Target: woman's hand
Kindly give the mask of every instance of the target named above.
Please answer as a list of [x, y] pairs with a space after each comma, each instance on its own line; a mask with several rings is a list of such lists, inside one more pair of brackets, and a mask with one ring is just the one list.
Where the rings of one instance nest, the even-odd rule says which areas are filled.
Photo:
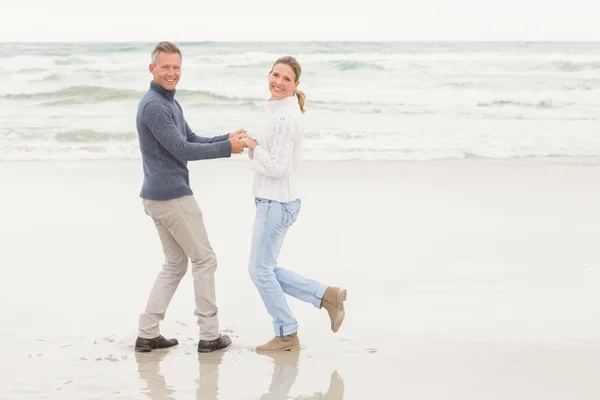
[[230, 133], [229, 132], [228, 139], [231, 139], [237, 137], [242, 138], [247, 137], [247, 131], [244, 129], [240, 129]]
[[254, 140], [248, 137], [246, 137], [241, 139], [247, 146], [250, 150], [254, 150], [259, 144]]

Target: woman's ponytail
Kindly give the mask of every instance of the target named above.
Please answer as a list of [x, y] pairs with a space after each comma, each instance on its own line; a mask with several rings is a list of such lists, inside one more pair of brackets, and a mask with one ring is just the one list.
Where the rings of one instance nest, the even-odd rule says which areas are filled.
[[295, 93], [298, 99], [298, 103], [300, 107], [302, 113], [305, 113], [305, 107], [304, 109], [306, 95], [305, 97], [305, 95], [304, 92], [297, 90]]

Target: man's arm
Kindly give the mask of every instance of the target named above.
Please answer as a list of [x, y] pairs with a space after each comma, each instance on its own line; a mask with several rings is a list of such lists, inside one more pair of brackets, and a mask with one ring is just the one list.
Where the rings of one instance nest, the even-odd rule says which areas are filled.
[[232, 146], [229, 140], [205, 143], [189, 143], [179, 132], [175, 124], [172, 113], [164, 106], [156, 102], [150, 102], [144, 106], [142, 113], [142, 122], [150, 131], [159, 143], [176, 158], [181, 161], [188, 161], [231, 157], [232, 151]]

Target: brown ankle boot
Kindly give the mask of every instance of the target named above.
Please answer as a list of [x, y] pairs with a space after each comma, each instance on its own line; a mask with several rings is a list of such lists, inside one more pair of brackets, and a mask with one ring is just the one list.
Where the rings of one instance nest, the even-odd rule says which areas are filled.
[[344, 305], [343, 303], [347, 297], [347, 290], [335, 287], [328, 287], [325, 292], [321, 301], [321, 306], [326, 309], [329, 315], [331, 323], [331, 329], [334, 333], [338, 331], [344, 319], [345, 315]]
[[300, 351], [300, 344], [299, 339], [297, 333], [294, 333], [286, 336], [277, 336], [265, 344], [257, 347], [256, 350], [260, 352], [261, 351]]

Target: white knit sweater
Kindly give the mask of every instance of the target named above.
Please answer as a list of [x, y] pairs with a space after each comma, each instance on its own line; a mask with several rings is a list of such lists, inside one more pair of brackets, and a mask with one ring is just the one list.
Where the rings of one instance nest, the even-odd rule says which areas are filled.
[[254, 151], [249, 150], [249, 156], [251, 160], [251, 167], [255, 172], [253, 187], [253, 196], [283, 202], [289, 202], [300, 198], [299, 171], [299, 166], [303, 141], [304, 129], [301, 113], [296, 96], [290, 96], [279, 100], [267, 101], [265, 105], [266, 114], [264, 123], [256, 135], [249, 133], [259, 144]]

